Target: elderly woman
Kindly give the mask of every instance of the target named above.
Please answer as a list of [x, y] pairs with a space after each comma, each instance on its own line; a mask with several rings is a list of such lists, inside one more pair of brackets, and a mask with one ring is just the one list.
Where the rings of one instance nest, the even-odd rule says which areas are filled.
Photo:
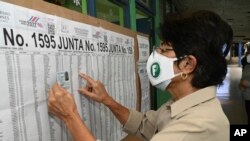
[[[156, 111], [151, 110], [145, 113], [141, 113], [137, 111], [126, 108], [115, 101], [108, 93], [102, 83], [93, 79], [84, 73], [79, 75], [88, 82], [87, 87], [78, 89], [80, 93], [108, 107], [120, 122], [123, 126], [125, 131], [131, 134], [135, 134], [145, 140], [158, 141], [229, 141], [229, 122], [222, 109], [219, 101], [216, 97], [216, 86], [222, 84], [224, 78], [227, 72], [227, 65], [222, 50], [223, 45], [233, 38], [226, 31], [232, 31], [231, 27], [216, 14], [208, 11], [199, 11], [171, 17], [168, 17], [161, 27], [162, 37], [162, 43], [160, 47], [153, 51], [148, 60], [147, 65], [147, 70], [151, 84], [156, 87], [171, 93], [172, 99], [164, 104]], [[70, 94], [56, 83], [50, 91], [49, 99], [48, 103], [49, 111], [54, 114], [65, 123], [75, 140], [79, 140], [92, 141], [96, 140], [81, 120], [77, 112], [74, 100]]]

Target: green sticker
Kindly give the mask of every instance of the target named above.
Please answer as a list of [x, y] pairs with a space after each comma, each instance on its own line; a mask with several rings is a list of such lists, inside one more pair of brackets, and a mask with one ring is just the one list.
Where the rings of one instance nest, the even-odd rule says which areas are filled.
[[160, 74], [160, 65], [156, 62], [152, 64], [151, 67], [151, 75], [155, 78], [157, 78]]

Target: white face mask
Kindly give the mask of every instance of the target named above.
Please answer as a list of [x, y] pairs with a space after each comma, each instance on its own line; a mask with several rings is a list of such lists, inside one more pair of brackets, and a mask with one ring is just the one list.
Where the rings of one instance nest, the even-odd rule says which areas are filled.
[[160, 54], [155, 51], [149, 56], [147, 63], [147, 73], [149, 77], [149, 79], [152, 85], [159, 89], [163, 91], [165, 91], [166, 87], [170, 84], [172, 78], [173, 78], [181, 74], [174, 74], [174, 70], [173, 65], [175, 60], [176, 62], [177, 58], [169, 58]]

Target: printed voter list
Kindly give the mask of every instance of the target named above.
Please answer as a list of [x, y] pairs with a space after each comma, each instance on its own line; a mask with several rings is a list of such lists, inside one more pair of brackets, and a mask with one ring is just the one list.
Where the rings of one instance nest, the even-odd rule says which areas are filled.
[[60, 121], [54, 117], [48, 114], [47, 105], [47, 93], [52, 84], [58, 81], [72, 93], [76, 102], [77, 108], [82, 118], [88, 127], [95, 136], [103, 141], [112, 141], [121, 140], [126, 134], [122, 131], [122, 127], [119, 123], [106, 107], [98, 103], [89, 100], [78, 93], [79, 87], [85, 86], [86, 82], [79, 77], [79, 72], [87, 74], [95, 79], [103, 82], [110, 95], [120, 103], [127, 107], [136, 109], [136, 93], [134, 52], [133, 48], [134, 44], [134, 38], [127, 36], [98, 27], [77, 22], [14, 5], [0, 1], [0, 82], [1, 86], [0, 93], [0, 141], [4, 141], [8, 140], [15, 141], [32, 141], [36, 140], [43, 141], [68, 141], [72, 140], [66, 129]]

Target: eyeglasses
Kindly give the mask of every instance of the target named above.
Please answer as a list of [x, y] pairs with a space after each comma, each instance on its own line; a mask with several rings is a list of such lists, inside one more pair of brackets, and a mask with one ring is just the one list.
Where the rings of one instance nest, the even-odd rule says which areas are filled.
[[[174, 51], [174, 49], [172, 48], [156, 47], [158, 48], [154, 48], [153, 53], [154, 55], [155, 51], [156, 51], [156, 52], [161, 54], [166, 52], [169, 51]], [[187, 57], [189, 55], [184, 55], [177, 58], [179, 59], [175, 61], [179, 61]]]
[[157, 51], [159, 53], [164, 53], [168, 51], [173, 51], [173, 48], [169, 48], [159, 47], [158, 48], [154, 48], [154, 51]]

